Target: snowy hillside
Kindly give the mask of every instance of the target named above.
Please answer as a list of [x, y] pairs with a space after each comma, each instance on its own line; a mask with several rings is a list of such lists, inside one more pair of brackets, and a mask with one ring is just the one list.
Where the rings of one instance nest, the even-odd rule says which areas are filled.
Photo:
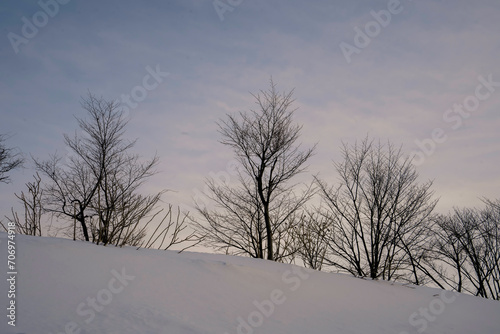
[[[53, 333], [90, 333], [195, 334], [270, 333], [274, 334], [341, 333], [401, 334], [405, 333], [500, 334], [500, 303], [470, 296], [421, 287], [405, 286], [378, 281], [363, 280], [344, 275], [315, 272], [293, 266], [252, 259], [209, 254], [127, 249], [105, 247], [62, 239], [16, 236], [16, 259], [17, 273], [15, 277], [16, 327], [9, 326], [6, 307], [0, 326], [0, 333]], [[7, 234], [0, 232], [0, 248], [2, 277], [7, 277]], [[8, 305], [10, 284], [5, 278], [0, 283], [2, 305]]]

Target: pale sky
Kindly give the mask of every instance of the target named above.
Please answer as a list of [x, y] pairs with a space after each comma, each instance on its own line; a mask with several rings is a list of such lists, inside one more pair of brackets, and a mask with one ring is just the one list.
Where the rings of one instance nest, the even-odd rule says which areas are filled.
[[[341, 141], [353, 142], [367, 136], [403, 146], [407, 153], [417, 152], [421, 162], [418, 167], [421, 183], [433, 178], [436, 197], [441, 197], [437, 210], [445, 213], [454, 206], [479, 206], [481, 197], [500, 198], [500, 66], [500, 2], [496, 0], [306, 1], [287, 0], [149, 1], [104, 1], [54, 0], [30, 1], [10, 0], [0, 4], [0, 113], [0, 133], [9, 135], [8, 145], [42, 159], [55, 152], [64, 154], [63, 134], [76, 131], [75, 116], [85, 116], [78, 101], [90, 91], [107, 99], [123, 101], [130, 121], [126, 136], [139, 139], [135, 151], [148, 158], [156, 152], [160, 158], [159, 173], [143, 188], [144, 192], [171, 189], [164, 200], [187, 209], [209, 175], [221, 175], [232, 160], [231, 152], [220, 143], [215, 122], [228, 113], [248, 110], [254, 106], [250, 92], [267, 89], [271, 75], [281, 91], [295, 88], [296, 121], [303, 126], [301, 141], [307, 146], [318, 142], [316, 154], [311, 160], [307, 179], [316, 174], [332, 185], [337, 184], [331, 161], [339, 161]], [[0, 217], [4, 216], [16, 202], [14, 192], [20, 193], [35, 171], [29, 160], [24, 169], [12, 173], [12, 184], [0, 184]], [[424, 143], [425, 153], [417, 144]]]

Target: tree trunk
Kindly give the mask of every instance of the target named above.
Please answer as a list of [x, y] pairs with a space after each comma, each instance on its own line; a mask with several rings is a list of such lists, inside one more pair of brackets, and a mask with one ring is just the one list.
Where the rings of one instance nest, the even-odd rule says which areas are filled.
[[83, 214], [83, 212], [82, 212], [78, 214], [77, 219], [81, 224], [83, 233], [84, 235], [85, 241], [89, 241], [89, 237], [87, 227], [85, 222], [85, 218]]
[[274, 261], [273, 239], [271, 224], [269, 215], [269, 211], [268, 204], [264, 204], [264, 215], [266, 227], [267, 238], [268, 254], [267, 259], [273, 261]]

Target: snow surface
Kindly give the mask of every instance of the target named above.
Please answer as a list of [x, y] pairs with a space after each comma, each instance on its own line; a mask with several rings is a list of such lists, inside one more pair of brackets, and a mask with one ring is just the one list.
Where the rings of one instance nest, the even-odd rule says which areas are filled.
[[[345, 275], [311, 271], [295, 266], [254, 259], [210, 254], [150, 250], [96, 246], [92, 244], [64, 239], [32, 237], [17, 235], [16, 240], [17, 269], [16, 296], [16, 327], [9, 326], [6, 307], [0, 325], [0, 333], [80, 333], [152, 334], [156, 333], [181, 334], [216, 333], [221, 334], [246, 333], [298, 334], [319, 333], [410, 334], [415, 333], [500, 334], [500, 302], [423, 287], [407, 286], [381, 281], [364, 280]], [[3, 278], [7, 276], [7, 233], [0, 233], [0, 266]], [[9, 287], [6, 278], [0, 281], [0, 297], [4, 306], [8, 304], [7, 294]]]

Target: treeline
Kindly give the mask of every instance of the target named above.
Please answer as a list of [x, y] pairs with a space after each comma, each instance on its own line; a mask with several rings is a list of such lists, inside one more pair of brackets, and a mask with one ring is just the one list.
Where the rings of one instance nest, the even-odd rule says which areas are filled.
[[232, 149], [239, 164], [234, 177], [225, 183], [208, 178], [205, 197], [211, 200], [209, 205], [197, 204], [197, 210], [202, 219], [194, 220], [194, 226], [204, 237], [204, 245], [225, 253], [299, 264], [313, 269], [348, 273], [355, 276], [420, 284], [428, 284], [493, 299], [500, 299], [500, 201], [485, 200], [485, 209], [456, 209], [448, 215], [439, 215], [434, 212], [438, 200], [434, 198], [431, 181], [420, 182], [413, 160], [392, 143], [382, 143], [368, 138], [352, 144], [344, 143], [342, 147], [342, 160], [332, 165], [338, 177], [333, 183], [315, 175], [309, 184], [301, 184], [294, 181], [300, 173], [305, 172], [308, 160], [314, 153], [315, 147], [306, 148], [299, 141], [301, 127], [293, 122], [293, 92], [278, 93], [272, 80], [270, 89], [254, 94], [257, 109], [228, 116], [218, 123], [222, 143]]
[[[299, 174], [304, 174], [315, 147], [304, 147], [299, 140], [302, 127], [294, 122], [293, 91], [280, 93], [271, 80], [270, 89], [254, 94], [257, 109], [226, 116], [218, 122], [221, 143], [231, 149], [238, 162], [234, 177], [223, 182], [208, 178], [204, 195], [209, 205], [196, 203], [196, 216], [169, 207], [164, 212], [160, 205], [164, 191], [144, 197], [138, 190], [155, 172], [158, 156], [146, 160], [131, 152], [136, 142], [125, 140], [127, 122], [116, 104], [90, 94], [81, 101], [88, 118], [76, 118], [81, 132], [72, 136], [65, 135], [64, 140], [70, 154], [65, 158], [55, 155], [46, 160], [33, 159], [37, 172], [33, 182], [27, 184], [28, 193], [15, 196], [24, 204], [24, 217], [20, 218], [14, 210], [8, 220], [15, 223], [18, 233], [42, 235], [42, 214], [50, 214], [66, 223], [58, 227], [46, 226], [46, 234], [63, 234], [68, 237], [105, 245], [165, 248], [180, 244], [184, 250], [200, 243], [219, 252], [303, 265], [312, 269], [348, 273], [355, 276], [437, 286], [500, 301], [500, 200], [483, 199], [484, 208], [456, 208], [447, 215], [436, 214], [434, 210], [438, 201], [434, 196], [432, 181], [421, 182], [411, 158], [404, 153], [401, 147], [367, 138], [354, 143], [342, 143], [342, 160], [332, 164], [338, 178], [333, 182], [316, 175], [306, 184], [297, 182]], [[4, 137], [0, 137], [0, 181], [8, 181], [7, 173], [22, 163], [20, 156], [4, 145]]]

